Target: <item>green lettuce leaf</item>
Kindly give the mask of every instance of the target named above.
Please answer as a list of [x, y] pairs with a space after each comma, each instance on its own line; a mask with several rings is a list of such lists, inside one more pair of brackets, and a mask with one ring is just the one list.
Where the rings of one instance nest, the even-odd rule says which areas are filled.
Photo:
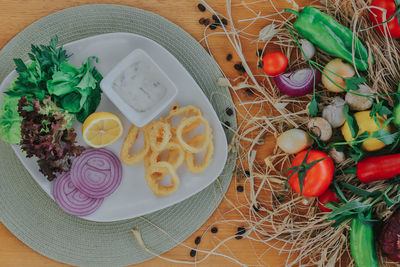
[[14, 97], [6, 95], [3, 95], [2, 100], [2, 104], [0, 114], [0, 134], [3, 140], [4, 141], [13, 144], [18, 144], [21, 139], [21, 125], [22, 119], [19, 115], [18, 111], [18, 107], [19, 97]]

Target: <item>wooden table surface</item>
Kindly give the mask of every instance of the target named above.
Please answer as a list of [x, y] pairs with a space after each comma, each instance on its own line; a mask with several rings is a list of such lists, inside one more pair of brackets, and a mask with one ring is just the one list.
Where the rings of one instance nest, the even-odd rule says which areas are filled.
[[[211, 17], [210, 12], [200, 12], [197, 7], [198, 2], [190, 0], [122, 0], [118, 1], [94, 0], [0, 0], [0, 17], [2, 22], [0, 26], [0, 49], [18, 33], [35, 21], [54, 12], [70, 7], [87, 4], [102, 3], [122, 4], [140, 8], [157, 13], [182, 27], [197, 40], [202, 40], [204, 27], [197, 22], [202, 17]], [[0, 266], [67, 266], [45, 257], [34, 251], [17, 239], [0, 222]], [[244, 264], [253, 265], [273, 266], [284, 265], [287, 255], [283, 254], [279, 255], [277, 251], [271, 250], [264, 252], [268, 247], [262, 243], [251, 242], [246, 239], [239, 240], [233, 239], [226, 243], [229, 250], [225, 247], [216, 251], [235, 257]], [[234, 68], [234, 64], [239, 62], [238, 56], [233, 53], [233, 49], [223, 35], [210, 37], [211, 50], [217, 61], [228, 77], [236, 77], [238, 73]], [[227, 237], [233, 235], [241, 225], [221, 224], [217, 223], [218, 233], [213, 234], [208, 230], [204, 236], [199, 248], [205, 250], [211, 250], [215, 244]], [[227, 200], [223, 200], [219, 207], [203, 226], [183, 243], [189, 246], [194, 246], [194, 239], [205, 232], [211, 225], [221, 219], [223, 214], [232, 208]], [[180, 245], [163, 255], [165, 257], [177, 260], [194, 260], [189, 256], [190, 250]], [[239, 183], [233, 179], [226, 197], [234, 203], [244, 203], [244, 193], [238, 193], [235, 188]], [[211, 256], [200, 266], [233, 266], [232, 262], [220, 256]], [[244, 43], [245, 54], [252, 66], [256, 66], [256, 45], [249, 43]], [[233, 12], [234, 18], [248, 18], [252, 16], [247, 9], [239, 6], [233, 6]], [[257, 156], [261, 158], [271, 153], [274, 147], [273, 139], [260, 147]], [[176, 266], [176, 264], [156, 258], [139, 265], [142, 266]], [[208, 0], [212, 7], [221, 14], [226, 14], [225, 0]], [[273, 11], [272, 7], [266, 2], [251, 4], [251, 8], [258, 10], [265, 14]], [[266, 22], [258, 22], [252, 28], [255, 34], [266, 25]], [[279, 8], [290, 7], [285, 0], [275, 0]], [[237, 213], [224, 215], [224, 218], [237, 219], [241, 218]], [[225, 59], [228, 52], [233, 54], [233, 59], [229, 62]], [[241, 0], [234, 0], [233, 4], [239, 4]], [[202, 259], [205, 254], [199, 254], [197, 258]]]

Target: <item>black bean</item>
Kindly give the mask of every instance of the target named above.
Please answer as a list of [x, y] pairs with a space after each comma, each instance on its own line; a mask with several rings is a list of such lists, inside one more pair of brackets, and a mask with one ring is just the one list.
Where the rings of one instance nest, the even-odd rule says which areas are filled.
[[233, 56], [231, 56], [233, 55], [229, 53], [226, 57], [227, 62], [228, 61], [231, 61]]
[[241, 227], [236, 228], [238, 229], [237, 235], [242, 235], [246, 232], [246, 228], [241, 226]]
[[230, 127], [231, 125], [229, 121], [225, 121], [224, 124], [226, 127]]
[[228, 23], [227, 19], [223, 18], [222, 17], [221, 21], [226, 27], [228, 24]]
[[253, 205], [253, 209], [257, 212], [259, 212], [259, 208], [257, 206]]
[[211, 230], [212, 233], [217, 233], [218, 232], [218, 228], [217, 227], [213, 227]]
[[233, 114], [233, 110], [231, 108], [227, 108], [225, 111], [228, 116], [232, 116]]
[[234, 65], [234, 68], [239, 71], [242, 72], [246, 72], [244, 66], [243, 67], [242, 63], [238, 63]]
[[245, 90], [246, 94], [250, 95], [254, 95], [254, 91], [250, 88], [246, 88]]
[[235, 238], [235, 239], [239, 240], [243, 238], [244, 237], [240, 235], [236, 235]]
[[242, 185], [238, 185], [240, 186], [236, 186], [238, 187], [236, 188], [238, 192], [243, 192], [244, 191], [244, 187]]
[[219, 20], [217, 16], [217, 15], [214, 14], [212, 17], [213, 20], [218, 22]]
[[197, 256], [196, 255], [196, 250], [191, 250], [190, 252], [190, 256], [193, 257]]
[[201, 240], [201, 237], [199, 236], [197, 237], [196, 237], [195, 241], [194, 241], [196, 245], [200, 244]]
[[206, 8], [203, 4], [198, 4], [197, 6], [200, 11], [203, 12], [207, 9]]
[[262, 57], [263, 51], [262, 49], [258, 49], [257, 51], [257, 55], [258, 57]]
[[218, 24], [214, 23], [213, 22], [210, 26], [210, 29], [213, 30], [217, 28]]
[[247, 170], [245, 170], [245, 172], [246, 176], [250, 176], [250, 172]]
[[209, 18], [206, 18], [205, 21], [204, 25], [206, 25], [206, 26], [210, 24], [210, 22], [211, 22]]
[[199, 21], [200, 24], [205, 25], [205, 23], [206, 19], [204, 18], [200, 18]]

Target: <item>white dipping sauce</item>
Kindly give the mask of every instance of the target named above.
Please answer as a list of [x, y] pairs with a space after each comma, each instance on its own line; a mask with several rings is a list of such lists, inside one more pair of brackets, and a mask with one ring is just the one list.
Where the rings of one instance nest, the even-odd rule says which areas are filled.
[[146, 112], [152, 108], [163, 99], [167, 92], [164, 82], [159, 78], [164, 76], [157, 67], [144, 60], [140, 60], [131, 65], [118, 75], [112, 84], [114, 91], [130, 106], [137, 112]]

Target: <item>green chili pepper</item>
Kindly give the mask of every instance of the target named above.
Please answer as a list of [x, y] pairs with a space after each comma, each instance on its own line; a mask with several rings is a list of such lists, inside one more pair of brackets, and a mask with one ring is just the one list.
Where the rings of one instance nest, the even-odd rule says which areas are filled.
[[[324, 51], [328, 53], [343, 59], [354, 65], [358, 70], [363, 71], [368, 70], [368, 59], [369, 55], [368, 50], [356, 36], [353, 36], [353, 32], [328, 15], [323, 13], [317, 9], [309, 6], [305, 6], [301, 13], [291, 9], [285, 9], [285, 11], [292, 13], [298, 16], [298, 18], [294, 24], [293, 27], [301, 36], [314, 44]], [[371, 54], [371, 63], [374, 64], [374, 59]], [[354, 48], [354, 63], [353, 60], [353, 46]]]
[[[362, 223], [360, 219], [354, 218], [351, 222], [350, 239], [350, 243], [351, 253], [355, 262], [356, 267], [379, 267], [379, 266], [375, 250], [373, 230], [372, 226], [369, 226]], [[371, 210], [366, 217], [369, 219], [371, 218]]]

